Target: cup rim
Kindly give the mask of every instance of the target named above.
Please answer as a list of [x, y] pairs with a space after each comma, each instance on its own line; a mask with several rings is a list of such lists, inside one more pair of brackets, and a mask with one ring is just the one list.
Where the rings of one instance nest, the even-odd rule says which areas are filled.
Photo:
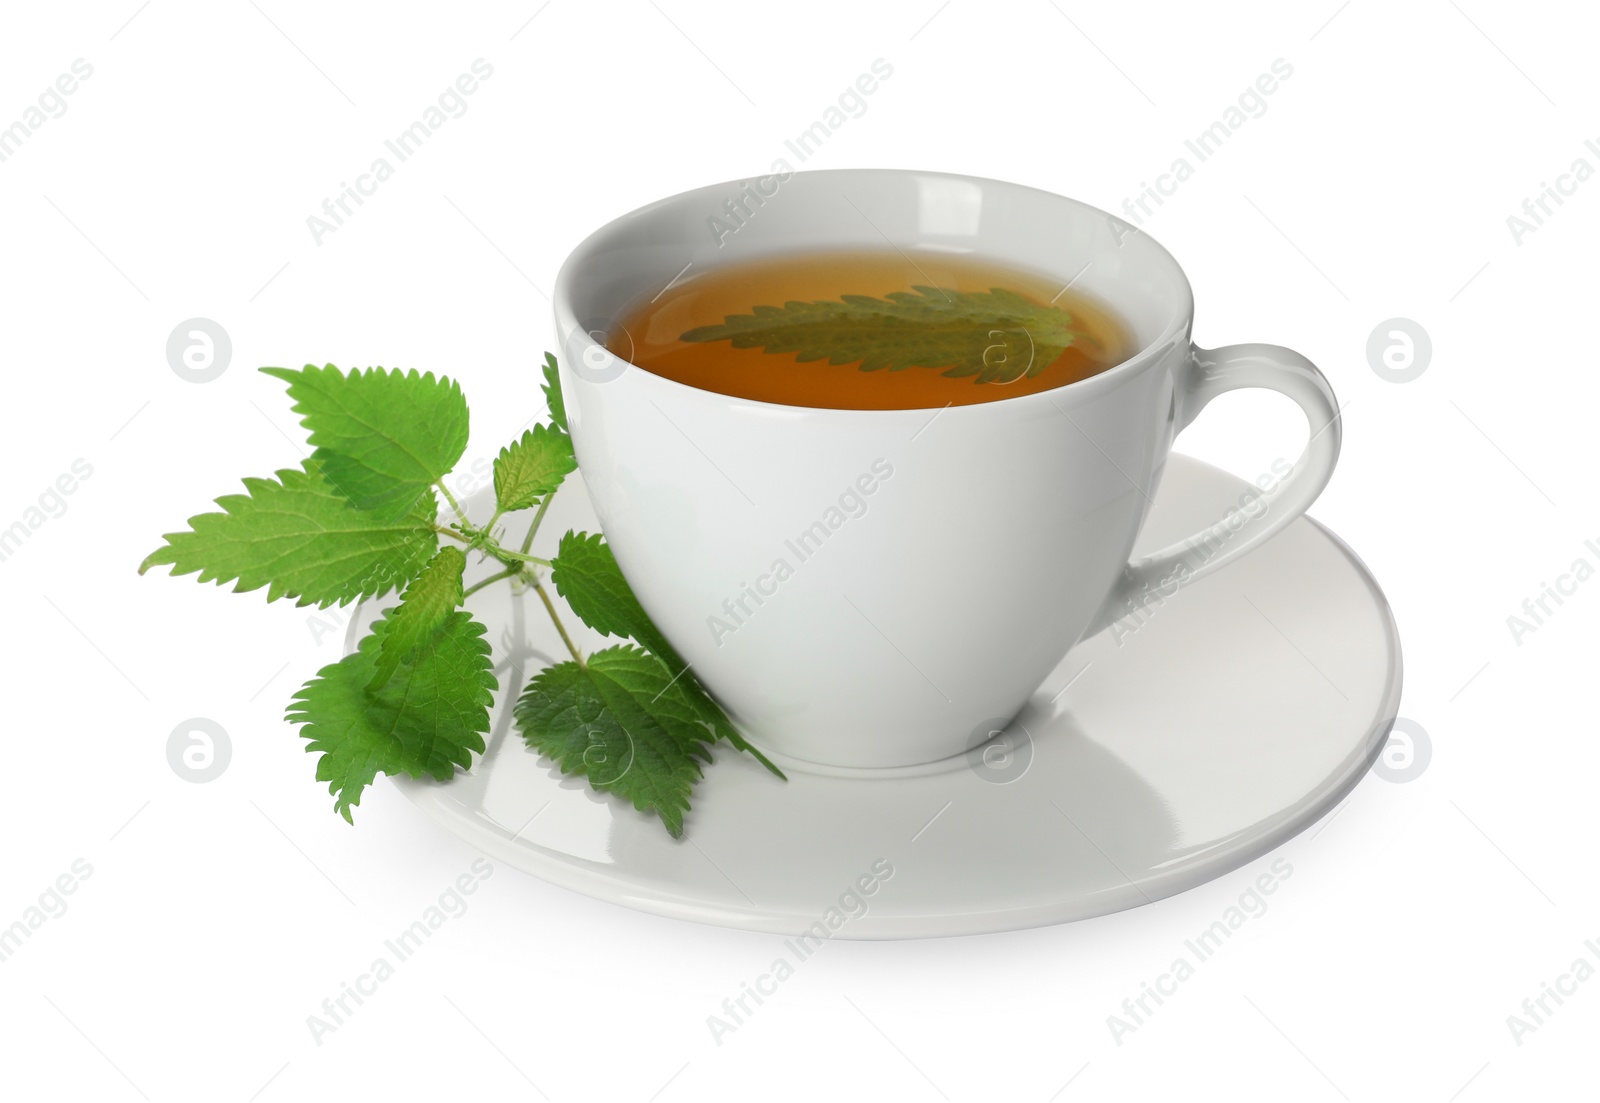
[[[933, 178], [971, 182], [979, 185], [1031, 192], [1056, 202], [1069, 204], [1132, 235], [1142, 235], [1154, 251], [1155, 260], [1170, 267], [1180, 296], [1176, 311], [1158, 336], [1142, 345], [1136, 353], [1112, 367], [1082, 379], [1041, 391], [958, 405], [874, 409], [808, 406], [770, 402], [696, 387], [653, 372], [619, 356], [594, 339], [578, 323], [570, 301], [572, 275], [599, 241], [623, 223], [702, 193], [723, 193], [752, 179], [767, 179], [774, 173], [699, 186], [644, 204], [612, 219], [590, 232], [570, 251], [558, 272], [550, 300], [557, 327], [556, 339], [564, 358], [597, 349], [668, 391], [704, 396], [742, 408], [817, 414], [865, 415], [881, 418], [887, 415], [917, 415], [939, 410], [940, 415], [977, 416], [960, 412], [995, 407], [1013, 408], [1026, 402], [1050, 401], [1053, 395], [1070, 393], [1074, 399], [1089, 398], [1119, 386], [1124, 378], [1137, 374], [1165, 358], [1176, 344], [1187, 344], [1194, 311], [1193, 289], [1183, 269], [1171, 252], [1141, 228], [1089, 203], [1033, 186], [968, 174], [905, 168], [840, 168], [790, 171], [788, 178], [865, 175]], [[569, 346], [568, 337], [582, 335], [583, 341]]]

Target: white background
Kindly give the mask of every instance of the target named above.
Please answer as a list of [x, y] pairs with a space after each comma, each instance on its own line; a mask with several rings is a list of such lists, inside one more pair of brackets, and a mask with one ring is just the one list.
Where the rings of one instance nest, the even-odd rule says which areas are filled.
[[[0, 168], [0, 290], [5, 341], [2, 528], [81, 458], [94, 473], [0, 570], [7, 706], [0, 925], [11, 923], [80, 857], [94, 872], [0, 969], [0, 1092], [13, 1099], [696, 1098], [1488, 1100], [1575, 1096], [1592, 1078], [1600, 980], [1588, 981], [1519, 1045], [1506, 1022], [1597, 940], [1594, 679], [1600, 582], [1586, 582], [1535, 632], [1514, 640], [1506, 621], [1600, 538], [1593, 482], [1595, 248], [1600, 182], [1588, 181], [1520, 244], [1505, 220], [1600, 139], [1594, 17], [1573, 5], [1436, 0], [1308, 4], [859, 3], [550, 2], [344, 7], [279, 0], [7, 6], [0, 28], [0, 126], [18, 118], [79, 57], [94, 73]], [[476, 857], [380, 781], [345, 826], [281, 711], [292, 688], [339, 654], [342, 632], [313, 633], [307, 611], [133, 570], [162, 534], [250, 475], [297, 463], [300, 430], [264, 364], [405, 365], [457, 376], [474, 405], [472, 459], [487, 459], [538, 408], [533, 365], [554, 341], [544, 293], [574, 243], [622, 211], [692, 186], [760, 173], [878, 57], [894, 74], [806, 165], [927, 167], [1019, 181], [1118, 210], [1281, 57], [1294, 75], [1144, 226], [1183, 262], [1197, 291], [1199, 342], [1278, 341], [1318, 361], [1347, 407], [1342, 465], [1314, 511], [1363, 556], [1392, 599], [1406, 649], [1404, 716], [1428, 732], [1434, 757], [1413, 782], [1366, 779], [1334, 817], [1280, 849], [1296, 872], [1211, 963], [1119, 1046], [1105, 1021], [1240, 896], [1271, 858], [1154, 906], [1050, 930], [908, 944], [830, 944], [741, 1030], [715, 1045], [705, 1019], [770, 963], [778, 940], [633, 914], [498, 867], [460, 915], [320, 1047], [305, 1024]], [[447, 125], [335, 233], [316, 244], [305, 222], [479, 57], [494, 74]], [[1180, 447], [1251, 477], [1304, 437], [1285, 400], [1228, 395], [1185, 434]], [[217, 320], [233, 338], [233, 364], [215, 383], [186, 383], [167, 366], [168, 333], [196, 315]], [[218, 780], [195, 785], [167, 765], [167, 734], [188, 717], [211, 718], [229, 733], [233, 760]], [[1427, 328], [1434, 358], [1414, 383], [1380, 379], [1364, 351], [1375, 325], [1399, 315]]]

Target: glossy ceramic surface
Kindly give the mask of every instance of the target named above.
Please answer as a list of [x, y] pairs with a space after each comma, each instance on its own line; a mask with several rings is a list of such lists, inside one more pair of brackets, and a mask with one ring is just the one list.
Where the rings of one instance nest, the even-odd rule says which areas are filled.
[[[673, 842], [656, 820], [561, 776], [526, 748], [510, 723], [510, 703], [528, 676], [563, 652], [536, 598], [493, 586], [470, 602], [505, 661], [489, 750], [471, 771], [443, 784], [400, 779], [399, 786], [431, 819], [499, 861], [594, 897], [676, 918], [777, 933], [868, 939], [974, 934], [1073, 920], [1129, 908], [1200, 884], [1263, 854], [1325, 814], [1364, 774], [1385, 741], [1400, 698], [1401, 660], [1395, 625], [1380, 589], [1353, 553], [1321, 526], [1301, 517], [1258, 551], [1170, 594], [1080, 645], [1047, 677], [1009, 730], [972, 754], [918, 767], [882, 770], [812, 767], [789, 760], [787, 784], [723, 745], [695, 792], [685, 840]], [[1174, 454], [1135, 552], [1153, 551], [1225, 516], [1248, 486], [1229, 474]], [[546, 522], [554, 532], [595, 527], [582, 483], [573, 476]], [[365, 606], [352, 623], [352, 640], [375, 615]], [[957, 539], [970, 518], [956, 511], [949, 520]], [[970, 581], [954, 576], [948, 589], [960, 595]]]
[[[645, 610], [747, 733], [788, 756], [820, 764], [877, 767], [931, 762], [964, 751], [995, 717], [1012, 717], [1076, 641], [1164, 587], [1180, 587], [1259, 545], [1304, 511], [1332, 475], [1341, 431], [1327, 380], [1298, 353], [1262, 344], [1201, 351], [1189, 343], [1193, 301], [1185, 275], [1163, 247], [1118, 218], [1072, 200], [1019, 185], [932, 173], [848, 170], [793, 174], [730, 236], [707, 229], [740, 182], [694, 190], [623, 216], [582, 242], [564, 266], [553, 293], [565, 400], [575, 446], [607, 538]], [[1050, 277], [1110, 306], [1132, 329], [1142, 352], [1105, 373], [1051, 391], [947, 409], [872, 411], [786, 407], [694, 389], [628, 365], [592, 340], [638, 303], [717, 264], [826, 248], [884, 248], [885, 239], [913, 258], [917, 251], [969, 252]], [[1275, 388], [1299, 402], [1310, 426], [1306, 454], [1258, 490], [1234, 528], [1184, 532], [1132, 563], [1129, 557], [1175, 435], [1217, 394], [1239, 387]]]

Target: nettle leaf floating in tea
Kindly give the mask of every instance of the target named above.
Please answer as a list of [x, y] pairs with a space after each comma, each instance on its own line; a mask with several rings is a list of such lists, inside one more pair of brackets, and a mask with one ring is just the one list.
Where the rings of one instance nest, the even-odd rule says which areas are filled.
[[892, 292], [881, 298], [846, 294], [837, 301], [790, 301], [781, 306], [756, 306], [751, 314], [727, 315], [721, 325], [700, 326], [681, 334], [681, 341], [695, 343], [729, 340], [736, 349], [759, 348], [770, 354], [796, 354], [800, 363], [825, 359], [832, 365], [859, 363], [862, 371], [941, 368], [946, 377], [975, 377], [977, 383], [1007, 383], [1039, 374], [1076, 341], [1088, 339], [1065, 310], [1035, 302], [1015, 292], [995, 287], [986, 292], [965, 292], [918, 285], [911, 292]]

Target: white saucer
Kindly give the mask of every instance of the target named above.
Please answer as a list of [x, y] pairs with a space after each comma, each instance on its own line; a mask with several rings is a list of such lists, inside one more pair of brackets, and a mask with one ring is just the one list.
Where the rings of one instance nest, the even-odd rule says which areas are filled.
[[[945, 936], [1023, 928], [1106, 914], [1183, 891], [1249, 862], [1301, 831], [1335, 805], [1361, 778], [1385, 742], [1401, 693], [1401, 655], [1395, 624], [1379, 587], [1353, 553], [1325, 528], [1303, 518], [1246, 558], [1180, 591], [1131, 633], [1108, 629], [1071, 652], [1001, 740], [966, 757], [903, 771], [829, 770], [784, 760], [787, 784], [722, 743], [694, 794], [683, 841], [672, 841], [655, 818], [561, 776], [526, 747], [511, 723], [510, 706], [531, 673], [563, 652], [535, 597], [492, 586], [475, 597], [472, 611], [488, 625], [502, 685], [487, 753], [470, 771], [445, 784], [398, 779], [401, 790], [438, 824], [500, 861], [588, 895], [661, 915], [764, 932], [869, 939]], [[1173, 455], [1137, 552], [1161, 546], [1221, 517], [1246, 484], [1199, 461]], [[598, 529], [575, 477], [558, 497], [540, 546], [569, 527]], [[375, 612], [367, 607], [352, 621], [352, 639], [367, 628]]]

